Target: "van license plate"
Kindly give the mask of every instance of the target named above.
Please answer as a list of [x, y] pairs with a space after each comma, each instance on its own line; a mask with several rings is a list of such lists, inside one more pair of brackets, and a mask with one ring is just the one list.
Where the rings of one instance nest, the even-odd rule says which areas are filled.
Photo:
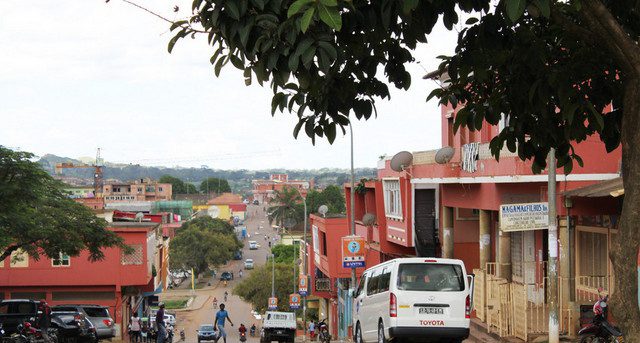
[[419, 314], [444, 314], [444, 310], [443, 308], [435, 307], [420, 307], [419, 310]]

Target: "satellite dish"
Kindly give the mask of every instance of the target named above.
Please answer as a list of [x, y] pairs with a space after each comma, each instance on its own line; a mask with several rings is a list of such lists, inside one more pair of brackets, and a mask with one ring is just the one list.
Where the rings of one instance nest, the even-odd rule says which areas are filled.
[[218, 218], [220, 214], [220, 209], [216, 206], [212, 206], [207, 209], [207, 214], [213, 218]]
[[318, 208], [318, 212], [322, 215], [325, 216], [328, 211], [328, 206], [326, 205], [322, 205]]
[[450, 147], [451, 146], [447, 146], [440, 149], [436, 152], [435, 159], [436, 163], [441, 164], [445, 164], [449, 162], [453, 156], [455, 152], [454, 148]]
[[390, 165], [391, 169], [397, 172], [400, 172], [404, 171], [406, 167], [410, 166], [413, 160], [413, 156], [410, 152], [406, 151], [402, 151], [398, 153], [394, 155], [394, 156], [391, 160]]
[[285, 220], [284, 218], [284, 223], [283, 223], [286, 228], [289, 229], [293, 228], [297, 223], [296, 219], [292, 218], [286, 218]]
[[370, 226], [374, 224], [376, 220], [376, 216], [374, 214], [370, 213], [367, 213], [363, 216], [362, 221], [365, 226]]
[[136, 213], [135, 217], [135, 221], [140, 222], [142, 222], [144, 218], [144, 213], [140, 212], [139, 212], [137, 213]]

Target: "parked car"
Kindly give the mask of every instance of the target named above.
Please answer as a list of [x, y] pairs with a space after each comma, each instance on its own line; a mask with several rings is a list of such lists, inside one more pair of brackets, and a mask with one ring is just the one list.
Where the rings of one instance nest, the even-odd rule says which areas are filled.
[[234, 254], [234, 260], [242, 260], [243, 255], [242, 250], [237, 250]]
[[89, 319], [84, 314], [77, 311], [51, 311], [51, 327], [57, 329], [58, 343], [73, 343], [77, 342], [88, 343], [93, 343], [98, 342], [98, 338], [95, 327]]
[[198, 330], [196, 330], [198, 337], [197, 339], [199, 343], [202, 341], [216, 341], [217, 336], [217, 332], [213, 330], [215, 329], [214, 328], [213, 324], [204, 324], [200, 326]]
[[232, 272], [231, 272], [226, 271], [221, 273], [220, 278], [221, 281], [229, 281], [233, 280], [234, 276]]
[[164, 321], [166, 325], [168, 325], [175, 326], [176, 322], [176, 320], [175, 316], [171, 314], [167, 314], [165, 313], [164, 317]]
[[97, 305], [84, 304], [80, 305], [72, 304], [67, 304], [63, 305], [57, 305], [52, 307], [52, 311], [76, 311], [85, 315], [95, 328], [98, 339], [109, 339], [115, 337], [116, 333], [115, 323], [110, 315], [108, 307]]
[[258, 243], [255, 241], [249, 241], [249, 249], [252, 250], [257, 250], [258, 248]]
[[244, 263], [244, 268], [247, 269], [253, 269], [254, 267], [254, 263], [253, 259], [246, 259]]
[[473, 290], [473, 276], [466, 274], [464, 263], [460, 260], [435, 258], [399, 258], [371, 267], [364, 272], [358, 287], [354, 293], [353, 322], [355, 329], [355, 342], [383, 342], [410, 339], [418, 341], [429, 339], [445, 339], [451, 342], [461, 342], [469, 336], [469, 329]]

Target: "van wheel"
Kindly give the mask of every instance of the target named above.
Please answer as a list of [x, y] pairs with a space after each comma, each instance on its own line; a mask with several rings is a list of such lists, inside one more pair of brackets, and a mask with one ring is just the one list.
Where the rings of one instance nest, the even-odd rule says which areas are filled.
[[378, 334], [378, 343], [388, 343], [386, 338], [384, 335], [384, 327], [382, 322], [379, 323]]
[[359, 321], [356, 326], [356, 333], [355, 337], [356, 339], [355, 343], [363, 343], [361, 329]]

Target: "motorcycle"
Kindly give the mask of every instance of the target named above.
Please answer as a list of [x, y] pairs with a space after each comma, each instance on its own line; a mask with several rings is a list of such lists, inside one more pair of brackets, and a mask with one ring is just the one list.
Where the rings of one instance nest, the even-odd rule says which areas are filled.
[[256, 327], [254, 326], [253, 325], [250, 329], [250, 335], [251, 337], [255, 337], [256, 331]]
[[601, 296], [602, 289], [598, 288], [598, 299], [593, 306], [594, 318], [590, 324], [579, 330], [578, 334], [580, 338], [580, 343], [619, 343], [623, 342], [622, 332], [616, 327], [611, 324], [607, 321], [608, 305], [607, 306], [608, 296], [609, 295]]
[[318, 334], [319, 341], [322, 343], [330, 343], [331, 339], [331, 336], [329, 332], [328, 326], [325, 321], [327, 319], [324, 319], [318, 323], [316, 327], [319, 333]]
[[17, 332], [11, 335], [8, 340], [3, 337], [3, 342], [20, 343], [54, 343], [58, 341], [57, 334], [55, 329], [48, 329], [44, 331], [34, 328], [30, 322], [26, 322], [17, 326]]
[[172, 343], [173, 342], [174, 332], [173, 333], [174, 330], [172, 326], [168, 326], [166, 330], [167, 330], [167, 338], [165, 342], [170, 343]]
[[246, 332], [240, 332], [240, 336], [239, 338], [240, 342], [244, 342], [248, 339], [246, 337]]
[[181, 329], [180, 332], [180, 339], [181, 341], [185, 341], [186, 337], [185, 339], [185, 333], [184, 329]]

